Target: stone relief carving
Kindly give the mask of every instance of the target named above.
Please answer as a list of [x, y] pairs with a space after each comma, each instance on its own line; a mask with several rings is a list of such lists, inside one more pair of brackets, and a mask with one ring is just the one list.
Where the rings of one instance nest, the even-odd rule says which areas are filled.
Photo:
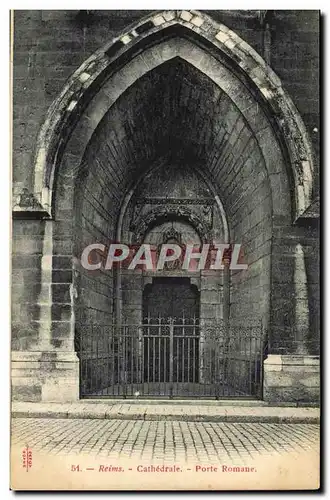
[[158, 220], [169, 220], [182, 219], [186, 220], [192, 225], [203, 241], [207, 240], [211, 237], [213, 226], [213, 217], [215, 200], [211, 198], [206, 199], [168, 198], [138, 198], [135, 202], [132, 212], [132, 217], [130, 226], [130, 230], [133, 232], [134, 242], [141, 242], [150, 227], [156, 224]]
[[43, 207], [38, 198], [40, 198], [40, 194], [38, 195], [29, 191], [30, 190], [26, 188], [22, 188], [19, 192], [14, 192], [12, 204], [13, 214], [14, 217], [28, 217], [29, 215], [38, 216], [43, 218], [48, 216], [48, 212], [45, 211]]
[[[158, 245], [157, 252], [157, 258], [159, 258], [159, 256], [161, 249], [163, 243], [173, 243], [182, 246], [182, 236], [180, 232], [175, 230], [173, 226], [170, 229], [165, 231], [162, 236], [162, 243]], [[175, 270], [181, 267], [181, 263], [180, 259], [178, 259], [172, 262], [166, 262], [164, 266], [165, 271], [166, 270]]]

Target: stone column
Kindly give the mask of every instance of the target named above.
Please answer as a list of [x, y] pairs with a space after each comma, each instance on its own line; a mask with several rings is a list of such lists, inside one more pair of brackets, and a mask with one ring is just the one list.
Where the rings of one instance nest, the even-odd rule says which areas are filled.
[[298, 243], [295, 248], [295, 268], [294, 273], [295, 295], [295, 352], [299, 355], [305, 355], [309, 353], [307, 347], [309, 328], [309, 311], [308, 296], [307, 277], [305, 265], [304, 252], [301, 244]]
[[214, 383], [214, 378], [213, 373], [220, 377], [220, 374], [217, 374], [217, 362], [219, 354], [219, 344], [223, 335], [223, 286], [222, 273], [220, 276], [219, 272], [205, 270], [201, 272], [200, 303], [200, 319], [201, 323], [200, 340], [200, 381], [203, 383]]
[[[271, 402], [284, 401], [309, 403], [319, 401], [319, 357], [310, 355], [308, 351], [309, 322], [309, 310], [307, 277], [305, 265], [304, 250], [301, 243], [296, 243], [290, 246], [291, 251], [286, 260], [292, 270], [293, 281], [290, 295], [286, 294], [287, 300], [291, 305], [291, 317], [287, 318], [291, 322], [292, 338], [288, 341], [283, 337], [282, 348], [278, 339], [275, 352], [271, 350], [264, 362], [264, 399]], [[273, 301], [272, 308], [276, 307]], [[273, 293], [277, 291], [273, 289]]]
[[[79, 399], [79, 361], [74, 349], [74, 307], [75, 291], [72, 279], [72, 255], [63, 255], [66, 237], [54, 243], [54, 228], [57, 222], [50, 220], [28, 222], [21, 219], [17, 224], [23, 236], [17, 234], [13, 237], [21, 240], [20, 248], [16, 249], [17, 270], [23, 277], [17, 289], [17, 299], [26, 304], [27, 319], [20, 319], [20, 326], [17, 337], [13, 339], [12, 362], [12, 395], [14, 400], [37, 401], [74, 401]], [[31, 331], [31, 335], [24, 337], [24, 324]], [[19, 266], [25, 266], [24, 260], [32, 269], [19, 269]]]
[[136, 325], [140, 325], [142, 321], [143, 283], [143, 273], [141, 269], [137, 269], [133, 271], [121, 269], [121, 320], [123, 324]]
[[225, 331], [227, 331], [229, 325], [230, 311], [230, 267], [229, 269], [230, 263], [228, 259], [227, 258], [224, 262], [223, 277], [223, 318]]

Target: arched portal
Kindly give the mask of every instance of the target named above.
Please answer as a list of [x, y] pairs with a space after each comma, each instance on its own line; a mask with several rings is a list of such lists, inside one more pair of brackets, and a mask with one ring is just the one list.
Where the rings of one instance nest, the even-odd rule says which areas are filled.
[[[41, 203], [55, 220], [50, 239], [54, 255], [60, 254], [67, 271], [73, 272], [70, 290], [61, 319], [67, 323], [67, 330], [51, 329], [51, 344], [62, 350], [84, 350], [84, 340], [109, 354], [104, 356], [104, 365], [80, 358], [86, 392], [91, 391], [90, 377], [96, 382], [98, 393], [112, 384], [123, 385], [131, 376], [140, 382], [141, 370], [131, 354], [138, 350], [138, 339], [131, 337], [124, 364], [111, 358], [123, 345], [121, 341], [107, 341], [128, 315], [138, 325], [143, 309], [141, 300], [143, 287], [153, 278], [140, 271], [133, 274], [122, 270], [87, 271], [80, 264], [81, 251], [90, 243], [108, 243], [117, 240], [128, 243], [145, 238], [153, 228], [167, 222], [190, 224], [200, 239], [242, 244], [247, 269], [228, 273], [228, 269], [218, 274], [201, 272], [193, 278], [200, 288], [202, 318], [209, 326], [213, 321], [263, 325], [264, 337], [268, 336], [275, 351], [285, 343], [287, 349], [294, 349], [294, 325], [286, 323], [288, 314], [278, 315], [278, 304], [289, 312], [295, 307], [294, 300], [281, 301], [275, 285], [283, 274], [293, 282], [295, 270], [292, 260], [283, 258], [284, 234], [290, 234], [293, 221], [305, 210], [310, 201], [313, 164], [309, 142], [302, 121], [276, 75], [252, 49], [232, 31], [196, 11], [159, 14], [137, 24], [135, 28], [94, 54], [72, 77], [50, 111], [40, 134], [35, 165], [35, 191], [41, 193]], [[205, 353], [198, 380], [219, 385], [224, 384], [224, 373], [243, 379], [249, 372], [249, 359], [243, 357], [244, 369], [220, 368], [206, 330], [202, 334]], [[50, 317], [55, 318], [54, 308], [50, 306]], [[127, 363], [131, 363], [132, 371], [127, 370]]]
[[[237, 89], [226, 71], [227, 67], [244, 83], [248, 86], [256, 99], [272, 117], [272, 121], [289, 163], [288, 172], [294, 187], [294, 195], [293, 220], [309, 206], [311, 199], [311, 176], [313, 169], [313, 161], [310, 143], [303, 123], [290, 98], [284, 90], [279, 79], [257, 52], [231, 30], [202, 13], [194, 11], [174, 11], [162, 13], [139, 22], [132, 31], [107, 44], [89, 58], [72, 76], [58, 98], [49, 109], [48, 115], [40, 132], [35, 161], [35, 193], [39, 195], [41, 203], [46, 210], [51, 211], [54, 206], [54, 190], [56, 179], [56, 170], [62, 158], [64, 147], [69, 137], [68, 131], [76, 126], [78, 118], [80, 122], [78, 129], [82, 139], [81, 145], [76, 147], [71, 153], [77, 158], [71, 157], [71, 168], [78, 166], [86, 144], [100, 119], [126, 88], [147, 71], [176, 56], [180, 56], [202, 70], [218, 83], [230, 95], [234, 96]], [[260, 125], [263, 114], [259, 108], [246, 101], [245, 114]], [[186, 44], [161, 45], [159, 41], [172, 39], [178, 36], [193, 43], [193, 46]], [[102, 102], [98, 99], [94, 99], [102, 86]], [[205, 53], [198, 51], [202, 46], [212, 58], [205, 58]], [[156, 46], [160, 49], [149, 52], [145, 49]], [[142, 50], [145, 54], [144, 59], [139, 58]], [[88, 111], [84, 113], [86, 119], [82, 120], [82, 110]], [[221, 62], [221, 72], [216, 61]], [[65, 151], [70, 154], [70, 148]]]

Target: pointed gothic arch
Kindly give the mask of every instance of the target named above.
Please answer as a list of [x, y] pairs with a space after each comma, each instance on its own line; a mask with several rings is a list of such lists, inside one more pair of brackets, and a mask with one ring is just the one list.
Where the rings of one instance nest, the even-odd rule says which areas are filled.
[[[287, 159], [286, 172], [294, 189], [291, 216], [294, 221], [307, 209], [311, 202], [312, 190], [313, 157], [308, 135], [302, 120], [292, 101], [281, 85], [281, 81], [256, 51], [231, 30], [202, 13], [195, 11], [166, 11], [141, 20], [117, 38], [107, 43], [86, 60], [72, 76], [50, 108], [38, 138], [34, 167], [34, 192], [40, 200], [44, 210], [54, 216], [56, 177], [61, 163], [69, 163], [72, 172], [79, 168], [84, 149], [101, 118], [122, 92], [144, 73], [171, 58], [178, 56], [198, 67], [226, 91], [234, 101], [237, 88], [231, 89], [232, 81], [228, 80], [228, 67], [255, 95], [261, 109], [246, 108], [245, 115], [250, 123], [270, 121], [283, 153]], [[268, 172], [272, 177], [273, 191], [281, 191], [282, 180], [275, 179], [279, 172], [275, 165], [269, 165]], [[70, 147], [73, 141], [70, 132], [80, 133], [80, 147]], [[269, 155], [269, 129], [261, 139]], [[182, 37], [186, 42], [175, 48], [174, 37]], [[223, 71], [219, 71], [217, 60], [221, 60]], [[102, 105], [96, 97], [102, 95]], [[168, 41], [159, 44], [160, 39]], [[278, 148], [273, 142], [271, 148]], [[157, 50], [149, 50], [157, 45]]]

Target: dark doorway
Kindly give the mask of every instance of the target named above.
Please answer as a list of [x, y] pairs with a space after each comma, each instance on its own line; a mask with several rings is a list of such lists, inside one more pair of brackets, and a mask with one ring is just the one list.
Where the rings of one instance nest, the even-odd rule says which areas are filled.
[[199, 292], [196, 286], [190, 284], [190, 278], [156, 278], [151, 285], [147, 285], [144, 294], [144, 311], [145, 324], [143, 337], [144, 363], [144, 380], [149, 383], [163, 382], [198, 383], [199, 377]]
[[153, 321], [161, 317], [165, 322], [172, 317], [175, 323], [180, 322], [184, 317], [187, 324], [192, 322], [195, 319], [199, 318], [199, 292], [196, 286], [192, 285], [189, 278], [179, 278], [175, 277], [171, 278], [163, 277], [165, 278], [154, 278], [152, 284], [145, 287], [143, 298], [143, 317], [146, 318], [150, 317]]

